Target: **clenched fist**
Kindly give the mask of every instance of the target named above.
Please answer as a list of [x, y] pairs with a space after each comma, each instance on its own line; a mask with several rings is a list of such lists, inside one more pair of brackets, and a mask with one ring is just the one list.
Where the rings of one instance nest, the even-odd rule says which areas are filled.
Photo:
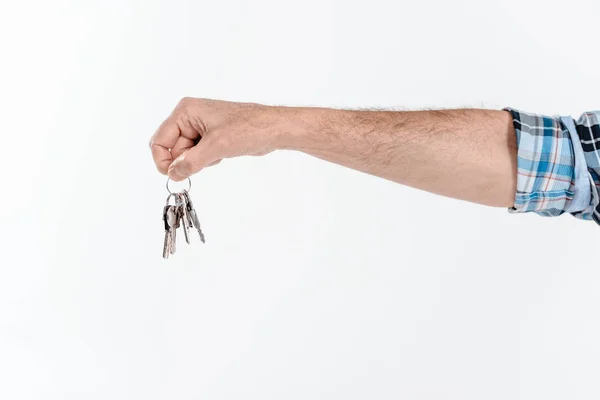
[[207, 167], [219, 163], [222, 159], [246, 155], [264, 155], [276, 149], [281, 130], [275, 126], [276, 119], [283, 111], [273, 107], [247, 103], [239, 103], [193, 98], [185, 98], [180, 101], [171, 114], [160, 126], [149, 141], [154, 161], [158, 170], [176, 181], [181, 181]]

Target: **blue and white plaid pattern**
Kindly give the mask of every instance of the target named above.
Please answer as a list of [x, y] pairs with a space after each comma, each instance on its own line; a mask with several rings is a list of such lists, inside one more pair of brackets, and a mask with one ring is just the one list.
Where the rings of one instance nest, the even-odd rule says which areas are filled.
[[[543, 216], [558, 216], [567, 212], [578, 218], [595, 221], [600, 224], [600, 207], [599, 200], [600, 178], [600, 112], [585, 113], [576, 121], [569, 117], [553, 117], [521, 112], [507, 107], [512, 116], [518, 145], [517, 162], [517, 190], [514, 207], [509, 210], [514, 213], [523, 212], [534, 212]], [[573, 137], [581, 143], [573, 143]]]

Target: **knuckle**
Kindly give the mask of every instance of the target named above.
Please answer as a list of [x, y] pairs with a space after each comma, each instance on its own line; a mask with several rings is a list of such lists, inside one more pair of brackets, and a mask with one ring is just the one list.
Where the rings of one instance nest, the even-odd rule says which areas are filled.
[[189, 97], [184, 97], [179, 101], [178, 106], [178, 108], [187, 108], [193, 103], [194, 99], [195, 98]]

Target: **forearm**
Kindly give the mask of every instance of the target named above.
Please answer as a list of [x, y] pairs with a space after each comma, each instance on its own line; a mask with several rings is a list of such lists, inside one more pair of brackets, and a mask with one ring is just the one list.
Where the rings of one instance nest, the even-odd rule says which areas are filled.
[[430, 192], [487, 205], [509, 207], [512, 213], [533, 212], [543, 216], [557, 216], [567, 213], [582, 219], [600, 221], [600, 111], [584, 113], [576, 122], [572, 117], [548, 116], [524, 112], [510, 108], [500, 111], [467, 109], [457, 110], [404, 112], [381, 111], [354, 111], [319, 108], [272, 107], [251, 103], [242, 103], [184, 97], [152, 136], [150, 146], [157, 169], [176, 181], [181, 181], [224, 159], [248, 155], [264, 155], [278, 149], [298, 150], [332, 162]]
[[355, 111], [309, 108], [277, 108], [278, 148], [302, 151], [319, 158], [429, 192], [492, 206], [512, 207], [514, 203], [516, 184], [516, 145], [515, 134], [510, 113], [503, 111], [477, 110], [461, 110], [400, 112], [382, 111]]

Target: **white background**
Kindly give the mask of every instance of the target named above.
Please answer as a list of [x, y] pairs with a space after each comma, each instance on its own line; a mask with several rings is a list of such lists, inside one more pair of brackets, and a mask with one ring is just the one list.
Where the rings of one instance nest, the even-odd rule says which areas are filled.
[[0, 115], [2, 194], [0, 202], [0, 399], [599, 399], [600, 364], [600, 227], [566, 216], [554, 219], [521, 215], [431, 195], [291, 152], [227, 161], [194, 177], [192, 192], [207, 238], [206, 246], [180, 244], [176, 256], [165, 262], [161, 257], [163, 234], [161, 211], [166, 197], [165, 178], [155, 171], [148, 146], [149, 137], [183, 95], [289, 105], [414, 108], [437, 107], [513, 107], [546, 114], [573, 114], [600, 108], [600, 4], [595, 0], [549, 1], [350, 1], [346, 0], [254, 1], [74, 1], [3, 1], [0, 10]]

